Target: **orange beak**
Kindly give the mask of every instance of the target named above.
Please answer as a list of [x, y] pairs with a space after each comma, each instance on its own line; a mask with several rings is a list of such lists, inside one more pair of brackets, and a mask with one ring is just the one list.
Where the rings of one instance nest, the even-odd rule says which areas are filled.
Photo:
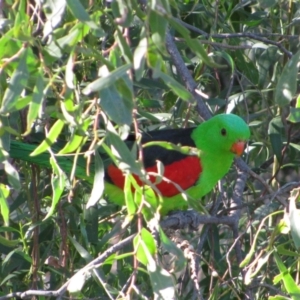
[[237, 141], [239, 142], [235, 142], [232, 146], [230, 150], [231, 150], [231, 152], [239, 156], [241, 156], [244, 150], [246, 142], [242, 141]]

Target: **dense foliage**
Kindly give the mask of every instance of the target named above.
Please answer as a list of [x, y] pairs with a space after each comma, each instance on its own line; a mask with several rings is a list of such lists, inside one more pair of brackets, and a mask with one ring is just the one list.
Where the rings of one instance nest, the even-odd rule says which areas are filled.
[[[65, 297], [75, 299], [240, 299], [300, 299], [299, 264], [300, 231], [296, 203], [299, 197], [299, 142], [300, 102], [298, 83], [300, 1], [267, 0], [255, 1], [219, 1], [67, 0], [46, 0], [42, 1], [8, 0], [0, 2], [0, 208], [0, 299], [35, 297], [40, 299]], [[191, 127], [216, 113], [236, 113], [249, 123], [252, 136], [243, 159], [248, 167], [240, 159], [216, 189], [201, 200], [204, 209], [200, 214], [190, 211], [161, 218], [155, 209], [147, 209], [149, 199], [157, 197], [150, 188], [144, 191], [144, 198], [140, 199], [131, 189], [131, 172], [143, 175], [142, 156], [136, 161], [124, 142], [129, 133], [136, 137], [138, 150], [140, 133], [156, 129]], [[107, 157], [115, 160], [127, 176], [125, 190], [127, 197], [126, 206], [120, 208], [103, 193], [103, 165]]]

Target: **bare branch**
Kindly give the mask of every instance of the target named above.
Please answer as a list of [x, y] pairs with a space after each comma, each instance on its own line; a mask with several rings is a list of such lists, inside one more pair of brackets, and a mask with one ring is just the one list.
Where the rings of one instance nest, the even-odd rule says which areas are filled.
[[193, 96], [197, 103], [197, 105], [198, 111], [201, 117], [206, 120], [210, 118], [211, 117], [211, 113], [200, 95], [196, 92], [197, 86], [197, 85], [189, 71], [186, 66], [176, 46], [173, 38], [169, 32], [166, 35], [166, 43], [167, 49], [175, 66], [180, 77], [184, 83], [187, 89]]
[[[267, 36], [277, 36], [281, 38], [298, 38], [298, 36], [294, 35], [288, 35], [288, 36], [277, 34], [271, 34], [271, 33], [263, 35], [264, 34], [256, 34], [247, 32], [237, 33], [212, 34], [211, 35], [200, 29], [184, 22], [182, 20], [176, 19], [176, 21], [185, 27], [204, 36], [206, 38], [224, 39], [239, 38], [246, 38], [256, 40], [262, 42], [266, 44], [274, 45], [275, 46], [284, 53], [290, 58], [294, 55], [289, 51], [283, 46], [282, 46], [281, 42], [276, 42], [265, 37]], [[223, 44], [219, 45], [220, 46]]]

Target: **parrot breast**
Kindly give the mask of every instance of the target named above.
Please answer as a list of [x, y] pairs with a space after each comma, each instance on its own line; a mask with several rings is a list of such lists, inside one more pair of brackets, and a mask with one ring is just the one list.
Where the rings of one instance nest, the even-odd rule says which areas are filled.
[[[157, 189], [158, 189], [163, 197], [171, 197], [181, 193], [178, 188], [174, 183], [180, 186], [181, 189], [186, 190], [192, 186], [196, 184], [202, 171], [202, 166], [198, 156], [187, 156], [180, 160], [164, 166], [164, 173], [163, 175], [168, 181], [162, 179], [159, 183], [156, 184]], [[112, 164], [108, 166], [107, 173], [111, 182], [118, 187], [123, 190], [125, 181], [125, 178], [121, 170], [116, 167], [116, 166]], [[147, 173], [158, 173], [157, 165], [146, 168]], [[153, 175], [149, 175], [150, 181], [155, 184], [157, 180], [157, 176]], [[134, 174], [133, 175], [139, 186], [142, 186], [143, 184], [139, 177]]]

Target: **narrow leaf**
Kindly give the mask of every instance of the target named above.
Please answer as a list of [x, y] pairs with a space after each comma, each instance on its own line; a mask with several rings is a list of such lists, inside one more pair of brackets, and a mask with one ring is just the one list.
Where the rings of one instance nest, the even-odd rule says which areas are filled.
[[86, 280], [87, 275], [87, 271], [81, 270], [79, 270], [70, 280], [68, 283], [67, 290], [68, 290], [70, 294], [74, 294], [80, 292], [82, 289]]
[[295, 300], [299, 299], [300, 295], [300, 289], [296, 283], [293, 278], [290, 274], [288, 269], [285, 266], [277, 253], [274, 253], [275, 263], [276, 261], [277, 266], [281, 273], [279, 275], [281, 280], [282, 280], [287, 291], [292, 298], [294, 300]]
[[102, 29], [92, 20], [91, 19], [89, 15], [84, 8], [79, 0], [67, 0], [67, 3], [68, 7], [72, 13], [77, 19], [86, 24], [92, 29], [96, 30], [98, 38], [99, 37], [104, 36], [104, 33]]
[[[132, 123], [132, 116], [133, 102], [131, 97], [127, 97], [117, 90], [116, 86], [110, 86], [99, 91], [100, 101], [100, 105], [103, 110], [108, 114], [109, 118], [119, 125], [127, 124], [129, 127]], [[120, 83], [121, 80], [117, 82]]]
[[31, 156], [35, 156], [40, 154], [47, 150], [56, 140], [62, 129], [63, 129], [64, 123], [62, 120], [58, 119], [51, 128], [46, 138], [30, 155]]
[[146, 252], [147, 252], [152, 256], [156, 253], [157, 249], [156, 250], [156, 245], [154, 239], [152, 235], [147, 229], [143, 228], [142, 228], [141, 232], [134, 239], [134, 244], [137, 260], [147, 266], [149, 260], [147, 259], [149, 258], [145, 252], [145, 248], [147, 248]]
[[299, 94], [296, 100], [296, 104], [295, 107], [290, 107], [290, 113], [288, 117], [287, 116], [287, 120], [291, 122], [292, 123], [299, 123], [300, 121], [300, 96]]
[[281, 152], [283, 144], [282, 137], [283, 129], [283, 125], [280, 116], [277, 116], [270, 121], [268, 131], [269, 136], [273, 151], [276, 156], [279, 161], [281, 157]]
[[300, 56], [300, 49], [285, 65], [281, 75], [276, 86], [275, 93], [275, 101], [278, 105], [282, 107], [288, 105], [293, 98], [296, 92], [297, 88], [297, 82], [298, 64]]
[[21, 187], [19, 175], [17, 171], [13, 165], [7, 160], [3, 162], [5, 171], [8, 178], [8, 181], [9, 183], [14, 189], [19, 190]]
[[21, 56], [16, 70], [14, 72], [7, 88], [4, 94], [0, 111], [0, 113], [5, 114], [9, 112], [11, 112], [15, 110], [15, 106], [21, 94], [25, 87], [26, 87], [29, 75], [26, 62], [27, 58], [27, 53], [29, 53], [25, 50]]
[[178, 96], [184, 100], [189, 101], [194, 98], [192, 96], [187, 90], [186, 90], [184, 86], [183, 86], [172, 77], [164, 73], [157, 70], [156, 71], [156, 76], [163, 80], [166, 85]]
[[65, 145], [63, 149], [59, 151], [59, 154], [65, 154], [72, 153], [75, 151], [86, 142], [87, 138], [87, 137], [82, 136], [75, 134], [76, 135], [72, 136], [71, 140]]
[[104, 166], [101, 158], [98, 152], [96, 150], [95, 152], [95, 160], [94, 158], [95, 164], [95, 172], [93, 186], [92, 190], [91, 195], [87, 203], [87, 208], [89, 208], [97, 203], [102, 196], [104, 189]]
[[43, 220], [43, 221], [47, 219], [53, 215], [55, 211], [57, 205], [61, 197], [64, 190], [66, 184], [65, 175], [58, 165], [54, 157], [51, 157], [50, 160], [53, 172], [51, 179], [52, 190], [53, 192], [52, 201], [51, 206], [46, 216]]
[[88, 95], [93, 92], [100, 91], [100, 90], [108, 87], [115, 83], [116, 81], [124, 76], [131, 67], [131, 64], [127, 64], [122, 66], [115, 70], [105, 77], [104, 77], [97, 79], [91, 83], [83, 90], [83, 94]]
[[159, 232], [160, 240], [162, 244], [162, 248], [163, 246], [168, 252], [170, 254], [174, 257], [176, 257], [176, 262], [174, 265], [175, 269], [176, 267], [175, 272], [177, 272], [182, 271], [185, 267], [187, 262], [181, 249], [178, 248], [175, 243], [170, 240], [166, 235], [161, 228], [159, 228]]
[[125, 178], [124, 191], [125, 204], [126, 204], [128, 215], [131, 216], [135, 214], [137, 209], [136, 205], [135, 205], [132, 188], [132, 175], [130, 174], [126, 174]]
[[32, 129], [32, 125], [38, 116], [44, 99], [44, 84], [43, 75], [41, 72], [37, 75], [37, 79], [35, 87], [33, 93], [32, 97], [32, 101], [30, 102], [29, 109], [27, 115], [27, 127], [26, 131], [24, 135], [26, 135], [30, 133]]
[[5, 238], [0, 235], [0, 244], [5, 246], [6, 247], [10, 247], [14, 248], [18, 246], [19, 242], [19, 240], [9, 240]]
[[143, 243], [145, 254], [147, 255], [148, 264], [147, 267], [154, 295], [154, 299], [176, 299], [175, 284], [172, 275], [167, 271], [158, 265], [153, 258], [146, 247], [145, 247]]
[[5, 226], [8, 226], [9, 224], [9, 207], [6, 199], [9, 195], [9, 190], [7, 186], [3, 184], [0, 184], [0, 212], [3, 218]]
[[[110, 122], [107, 125], [107, 139], [110, 144], [111, 149], [107, 152], [118, 167], [120, 169], [124, 171], [129, 171], [136, 174], [140, 176], [142, 176], [139, 165], [136, 161], [135, 158], [132, 153], [128, 148], [126, 144], [121, 139]], [[104, 143], [102, 147], [105, 147]]]
[[77, 251], [83, 259], [84, 259], [86, 263], [89, 263], [93, 258], [89, 252], [75, 239], [71, 236], [69, 234], [68, 238], [71, 242]]
[[216, 63], [208, 56], [207, 52], [204, 47], [198, 39], [196, 39], [186, 38], [185, 40], [187, 44], [188, 47], [201, 59], [202, 59], [205, 64], [211, 67], [216, 68], [222, 68], [226, 67], [225, 65], [221, 65]]
[[117, 28], [116, 34], [115, 35], [115, 39], [118, 44], [119, 47], [126, 62], [126, 63], [131, 64], [133, 59], [133, 57], [132, 52], [130, 48], [121, 31]]
[[133, 58], [133, 62], [135, 73], [136, 80], [139, 81], [142, 77], [143, 74], [145, 70], [144, 69], [146, 59], [146, 55], [147, 51], [148, 41], [146, 36], [145, 36], [140, 39], [139, 43], [134, 52]]
[[61, 21], [63, 17], [66, 5], [66, 1], [64, 0], [51, 0], [46, 3], [48, 9], [44, 10], [46, 14], [47, 18], [47, 20], [44, 26], [43, 27], [43, 38], [45, 38], [50, 34], [52, 33], [54, 29], [58, 26]]
[[296, 202], [299, 197], [300, 188], [291, 191], [291, 195], [289, 199], [289, 214], [290, 226], [292, 238], [297, 249], [300, 249], [300, 223], [299, 225], [300, 210], [296, 208]]

